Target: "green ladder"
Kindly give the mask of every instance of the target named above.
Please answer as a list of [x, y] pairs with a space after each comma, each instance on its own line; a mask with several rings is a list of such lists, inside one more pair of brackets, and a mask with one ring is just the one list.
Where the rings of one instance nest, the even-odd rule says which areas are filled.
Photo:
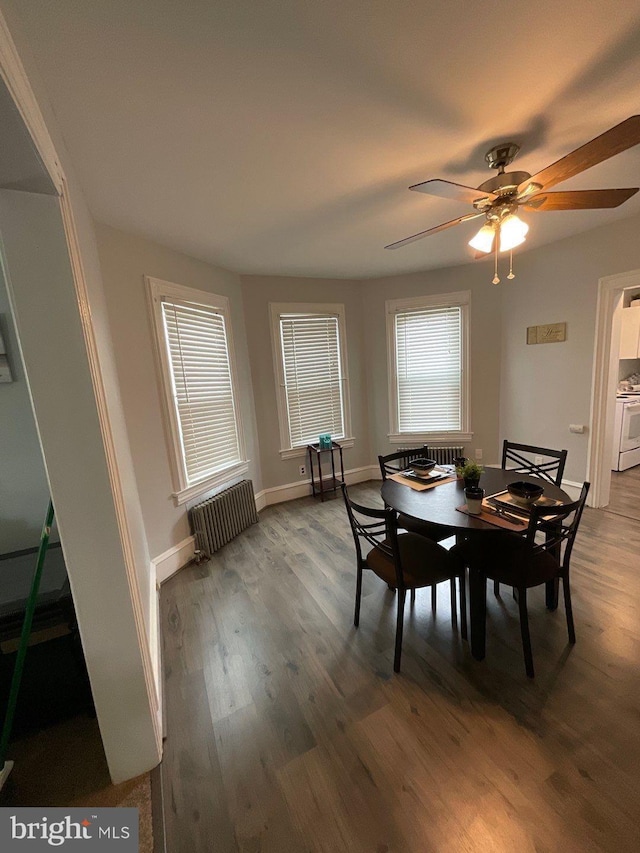
[[5, 760], [7, 753], [20, 687], [32, 624], [47, 550], [54, 516], [53, 504], [50, 499], [41, 535], [36, 564], [26, 609], [16, 661], [13, 673], [7, 709], [0, 739], [0, 791], [13, 766], [13, 762]]

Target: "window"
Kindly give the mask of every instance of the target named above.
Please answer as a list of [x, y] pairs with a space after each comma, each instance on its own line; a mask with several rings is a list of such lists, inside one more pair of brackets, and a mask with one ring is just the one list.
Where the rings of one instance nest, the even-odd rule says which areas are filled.
[[449, 440], [470, 440], [468, 404], [468, 313], [470, 297], [469, 291], [403, 300], [394, 300], [386, 302], [389, 374], [390, 422], [390, 441], [394, 443]]
[[147, 278], [168, 421], [176, 503], [180, 504], [247, 471], [237, 398], [228, 300], [224, 297], [183, 287], [154, 279]]
[[293, 305], [271, 304], [272, 334], [281, 440], [281, 457], [303, 455], [307, 444], [317, 442], [320, 433], [329, 433], [347, 447], [351, 446], [348, 385], [346, 367], [344, 305]]

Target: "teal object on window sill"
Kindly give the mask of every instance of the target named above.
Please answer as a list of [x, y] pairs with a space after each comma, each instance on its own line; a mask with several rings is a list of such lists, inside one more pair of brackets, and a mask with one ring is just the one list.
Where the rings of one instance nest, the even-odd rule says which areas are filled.
[[319, 437], [319, 447], [321, 450], [326, 449], [331, 449], [332, 445], [332, 440], [330, 434], [320, 434]]

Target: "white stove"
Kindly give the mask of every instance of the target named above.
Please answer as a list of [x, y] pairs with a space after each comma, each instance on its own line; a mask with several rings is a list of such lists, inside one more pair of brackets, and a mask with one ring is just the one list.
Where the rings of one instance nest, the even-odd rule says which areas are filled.
[[614, 444], [612, 464], [612, 470], [622, 471], [640, 464], [640, 391], [632, 391], [618, 394], [616, 400], [616, 409], [614, 425]]

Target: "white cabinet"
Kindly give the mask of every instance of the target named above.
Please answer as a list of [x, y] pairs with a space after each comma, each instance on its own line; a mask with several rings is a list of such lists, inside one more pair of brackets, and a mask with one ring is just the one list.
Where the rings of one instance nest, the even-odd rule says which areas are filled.
[[619, 359], [635, 359], [640, 357], [640, 306], [621, 309], [622, 312]]

